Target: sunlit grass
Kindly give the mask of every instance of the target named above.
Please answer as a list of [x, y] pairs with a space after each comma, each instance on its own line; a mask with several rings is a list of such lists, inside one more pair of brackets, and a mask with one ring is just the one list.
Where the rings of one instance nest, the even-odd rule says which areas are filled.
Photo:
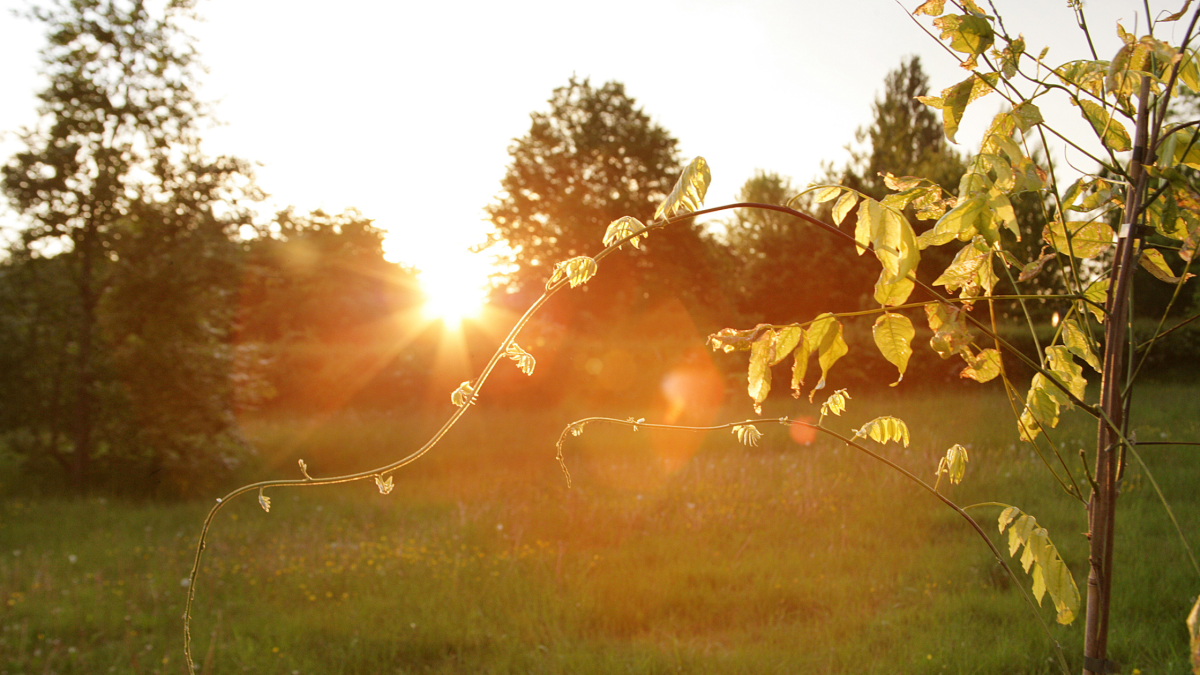
[[[481, 406], [442, 448], [396, 475], [396, 490], [383, 497], [370, 484], [276, 492], [269, 515], [249, 499], [232, 504], [219, 515], [205, 559], [193, 629], [201, 672], [360, 673], [763, 673], [1052, 673], [1045, 635], [983, 545], [959, 518], [878, 463], [826, 440], [799, 447], [778, 426], [766, 428], [761, 448], [742, 448], [728, 431], [706, 436], [682, 465], [663, 457], [661, 447], [684, 440], [669, 432], [593, 426], [565, 447], [575, 486], [569, 490], [554, 458], [554, 439], [572, 416], [563, 411], [504, 413]], [[181, 601], [195, 537], [207, 504], [165, 506], [10, 498], [0, 514], [0, 672], [182, 673]], [[887, 446], [883, 453], [927, 479], [950, 443], [970, 444], [971, 459], [963, 485], [943, 489], [962, 504], [994, 500], [1019, 505], [1048, 527], [1083, 589], [1085, 582], [1084, 512], [1048, 479], [1035, 456], [1018, 444], [1000, 398], [952, 394], [908, 400], [858, 396], [835, 424], [854, 426], [879, 414], [895, 414], [910, 423], [912, 447]], [[1125, 672], [1187, 673], [1183, 619], [1200, 585], [1147, 482], [1131, 468], [1118, 517], [1119, 539], [1112, 653]], [[246, 433], [263, 447], [264, 473], [294, 477], [296, 458], [304, 457], [314, 475], [368, 467], [417, 444], [437, 420], [345, 414], [313, 426], [279, 419], [247, 426]], [[1200, 533], [1194, 450], [1148, 446], [1143, 455], [1170, 496], [1186, 533]], [[1138, 437], [1200, 438], [1195, 389], [1145, 389]], [[1052, 628], [1075, 667], [1080, 664], [1081, 625]], [[1095, 425], [1071, 418], [1065, 422], [1071, 449], [1090, 445]], [[981, 508], [978, 519], [993, 533], [995, 514]]]

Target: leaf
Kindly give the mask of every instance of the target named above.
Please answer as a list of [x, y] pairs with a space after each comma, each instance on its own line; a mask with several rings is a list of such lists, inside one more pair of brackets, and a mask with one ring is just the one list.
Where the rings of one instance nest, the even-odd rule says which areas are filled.
[[808, 366], [809, 356], [812, 351], [809, 340], [809, 333], [805, 332], [793, 352], [794, 360], [791, 383], [792, 394], [793, 398], [799, 398]]
[[838, 360], [848, 352], [848, 347], [843, 338], [843, 326], [830, 314], [826, 313], [817, 318], [811, 325], [807, 333], [808, 343], [812, 351], [816, 351], [818, 356], [818, 363], [822, 369], [821, 378], [814, 388], [813, 392], [824, 388], [828, 372], [834, 364]]
[[846, 409], [846, 400], [851, 398], [846, 389], [839, 389], [829, 396], [820, 408], [821, 419], [830, 414], [838, 416]]
[[990, 222], [992, 215], [985, 197], [981, 195], [974, 195], [961, 200], [936, 223], [934, 228], [922, 234], [918, 241], [919, 247], [940, 246], [956, 239], [967, 241], [987, 227], [985, 223]]
[[1083, 90], [1099, 98], [1103, 96], [1109, 61], [1089, 61], [1081, 60], [1067, 63], [1055, 69], [1055, 74], [1065, 85]]
[[870, 199], [864, 199], [859, 208], [855, 234], [856, 241], [864, 245], [870, 244], [873, 248], [876, 256], [883, 266], [893, 277], [902, 278], [915, 268], [919, 260], [919, 249], [916, 238], [911, 226], [899, 211]]
[[843, 188], [837, 185], [824, 187], [817, 191], [814, 198], [815, 203], [823, 203], [831, 200], [837, 197], [842, 192]]
[[708, 336], [708, 343], [714, 351], [719, 349], [726, 354], [736, 351], [749, 351], [759, 331], [758, 328], [743, 330], [739, 330], [731, 328], [726, 328]]
[[1139, 264], [1156, 278], [1167, 283], [1174, 284], [1178, 284], [1195, 276], [1193, 273], [1186, 273], [1183, 277], [1175, 276], [1163, 257], [1160, 251], [1156, 249], [1149, 248], [1143, 250], [1139, 258]]
[[634, 234], [629, 241], [635, 248], [640, 248], [639, 240], [648, 237], [646, 234], [636, 235], [645, 230], [645, 225], [635, 218], [628, 216], [623, 216], [609, 225], [606, 231], [603, 241], [604, 246], [608, 247]]
[[983, 237], [978, 236], [973, 239], [972, 243], [959, 250], [949, 267], [934, 281], [933, 285], [943, 285], [949, 293], [962, 288], [961, 297], [967, 297], [976, 295], [979, 288], [978, 280], [981, 267], [986, 263], [990, 266], [991, 260], [991, 251]]
[[380, 493], [387, 496], [394, 488], [393, 479], [390, 475], [385, 481], [379, 475], [375, 475], [375, 482]]
[[900, 419], [890, 416], [881, 416], [864, 424], [861, 428], [855, 431], [855, 437], [869, 438], [881, 444], [885, 444], [890, 441], [902, 443], [904, 447], [909, 447], [909, 431], [905, 423]]
[[954, 354], [960, 353], [967, 349], [973, 338], [961, 316], [961, 309], [940, 304], [925, 306], [929, 326], [934, 334], [930, 341], [931, 347], [944, 359]]
[[964, 352], [963, 356], [968, 365], [960, 374], [960, 378], [969, 378], [981, 383], [990, 381], [999, 375], [1001, 370], [1001, 355], [995, 348], [989, 348], [981, 351], [976, 355], [972, 355], [968, 352]]
[[793, 352], [803, 338], [804, 330], [798, 326], [784, 326], [777, 328], [774, 332], [774, 336], [773, 355], [770, 360], [770, 365], [774, 366], [783, 360]]
[[737, 436], [738, 440], [744, 445], [753, 447], [757, 446], [762, 434], [754, 425], [736, 425], [732, 427], [733, 433]]
[[913, 15], [925, 14], [931, 16], [940, 16], [944, 11], [945, 0], [927, 0], [913, 11]]
[[1102, 370], [1101, 364], [1095, 353], [1096, 346], [1094, 341], [1087, 335], [1073, 318], [1068, 318], [1063, 323], [1063, 334], [1064, 344], [1071, 353], [1081, 358], [1099, 374]]
[[299, 459], [298, 464], [301, 472], [305, 479], [310, 481], [314, 479], [309, 475], [307, 469], [307, 465], [303, 459]]
[[515, 362], [520, 370], [527, 375], [532, 375], [536, 364], [534, 357], [518, 346], [516, 342], [510, 342], [506, 350], [506, 355]]
[[1198, 598], [1187, 618], [1186, 623], [1189, 635], [1189, 651], [1194, 675], [1200, 675], [1200, 598]]
[[1044, 267], [1048, 262], [1057, 258], [1057, 254], [1053, 253], [1049, 253], [1041, 256], [1036, 260], [1028, 264], [1019, 276], [1018, 280], [1022, 282], [1026, 281], [1034, 277], [1041, 272]]
[[901, 305], [907, 300], [916, 284], [908, 277], [897, 279], [890, 274], [887, 269], [882, 269], [874, 291], [874, 300], [884, 307]]
[[1065, 225], [1062, 220], [1056, 219], [1046, 225], [1043, 231], [1043, 239], [1059, 252], [1082, 259], [1090, 259], [1100, 256], [1113, 245], [1114, 232], [1107, 223], [1096, 220], [1081, 222], [1072, 221]]
[[899, 378], [895, 384], [902, 380], [912, 353], [910, 343], [916, 333], [911, 322], [905, 315], [894, 313], [885, 313], [878, 318], [872, 327], [872, 336], [883, 357], [898, 368]]
[[563, 279], [567, 279], [572, 289], [586, 282], [597, 273], [597, 264], [595, 260], [586, 256], [578, 256], [558, 263], [551, 277], [547, 283], [547, 289]]
[[265, 496], [261, 488], [260, 487], [258, 498], [258, 502], [265, 512], [269, 512], [270, 510], [271, 502], [270, 498]]
[[766, 399], [771, 387], [771, 360], [774, 348], [774, 331], [769, 329], [752, 344], [748, 370], [748, 393], [754, 402], [755, 413], [762, 414], [762, 404]]
[[1072, 576], [1051, 540], [1046, 529], [1039, 526], [1034, 517], [1023, 513], [1015, 507], [1007, 506], [997, 520], [1001, 534], [1008, 528], [1010, 557], [1024, 545], [1025, 550], [1021, 558], [1022, 565], [1026, 572], [1031, 574], [1033, 594], [1040, 605], [1045, 594], [1049, 594], [1057, 612], [1056, 620], [1063, 625], [1072, 623], [1080, 607], [1080, 594]]
[[1118, 121], [1111, 117], [1105, 107], [1091, 100], [1081, 99], [1079, 105], [1084, 116], [1091, 124], [1093, 128], [1104, 144], [1113, 151], [1120, 152], [1130, 150], [1132, 146], [1130, 137], [1124, 126]]
[[959, 484], [964, 476], [968, 457], [967, 449], [958, 444], [956, 444], [948, 449], [945, 457], [941, 458], [935, 475], [939, 477], [945, 473], [952, 484]]
[[1103, 279], [1094, 282], [1088, 286], [1083, 295], [1090, 303], [1080, 302], [1081, 309], [1086, 308], [1099, 322], [1103, 323], [1106, 316], [1104, 309], [1106, 305], [1109, 283], [1109, 279]]
[[857, 204], [859, 197], [857, 193], [850, 191], [846, 191], [837, 202], [833, 209], [832, 214], [835, 224], [840, 225], [842, 221], [851, 209]]
[[951, 14], [939, 17], [933, 21], [933, 25], [942, 31], [940, 38], [950, 43], [950, 47], [956, 51], [972, 55], [982, 55], [994, 42], [994, 32], [989, 21], [979, 16]]
[[474, 402], [474, 387], [471, 381], [465, 381], [452, 393], [451, 400], [454, 405], [461, 408]]
[[[1048, 367], [1052, 375], [1078, 399], [1083, 399], [1087, 382], [1082, 373], [1082, 368], [1074, 362], [1073, 356], [1068, 347], [1061, 345], [1056, 345], [1045, 348]], [[1073, 404], [1068, 398], [1064, 398], [1064, 404], [1073, 408]]]
[[950, 142], [955, 143], [955, 137], [966, 108], [970, 103], [985, 95], [994, 91], [994, 86], [998, 81], [999, 73], [990, 73], [983, 76], [973, 72], [968, 78], [944, 90], [941, 96], [936, 99], [929, 97], [918, 97], [923, 103], [942, 110], [944, 130], [947, 138]]
[[684, 170], [671, 192], [657, 208], [653, 219], [657, 220], [661, 217], [668, 218], [678, 214], [695, 212], [702, 206], [711, 178], [710, 170], [703, 157], [695, 157]]

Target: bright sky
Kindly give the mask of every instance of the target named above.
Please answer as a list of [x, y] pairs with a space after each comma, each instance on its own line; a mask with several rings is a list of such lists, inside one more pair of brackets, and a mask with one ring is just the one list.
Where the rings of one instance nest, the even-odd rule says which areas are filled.
[[[440, 2], [201, 0], [199, 8], [206, 21], [192, 28], [208, 71], [201, 96], [216, 103], [222, 126], [206, 135], [208, 152], [234, 154], [259, 163], [258, 182], [272, 197], [271, 205], [334, 211], [355, 206], [388, 232], [388, 256], [431, 272], [483, 277], [487, 267], [465, 251], [489, 229], [480, 210], [494, 197], [508, 161], [508, 143], [529, 131], [529, 112], [544, 109], [551, 92], [574, 74], [594, 81], [620, 80], [650, 116], [680, 140], [684, 157], [705, 156], [714, 172], [707, 205], [727, 204], [757, 168], [780, 172], [802, 186], [819, 174], [821, 161], [843, 164], [856, 129], [870, 122], [872, 101], [881, 93], [884, 76], [910, 54], [920, 55], [935, 93], [966, 77], [948, 54], [907, 16], [918, 0], [904, 0], [904, 7], [889, 0], [612, 0], [602, 4], [531, 0]], [[11, 15], [22, 0], [0, 0], [0, 131], [14, 131], [34, 122], [41, 26]], [[1090, 57], [1065, 0], [994, 0], [1010, 32], [1024, 33], [1032, 53], [1049, 43], [1051, 63]], [[1087, 17], [1101, 57], [1108, 59], [1119, 47], [1114, 24], [1119, 18], [1128, 30], [1146, 27], [1141, 2], [1087, 1]], [[972, 107], [958, 139], [972, 144], [1000, 105], [998, 99]], [[9, 156], [20, 145], [10, 133], [0, 143], [0, 156]], [[1183, 24], [1167, 24], [1158, 36], [1182, 35]], [[1154, 11], [1179, 7], [1160, 1], [1150, 3]]]

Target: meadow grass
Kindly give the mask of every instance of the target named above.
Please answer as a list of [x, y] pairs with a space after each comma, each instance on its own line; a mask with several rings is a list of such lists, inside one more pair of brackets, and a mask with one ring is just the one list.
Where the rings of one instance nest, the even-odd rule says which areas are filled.
[[[826, 438], [799, 445], [782, 425], [764, 425], [760, 447], [740, 447], [729, 431], [699, 434], [591, 425], [564, 447], [574, 486], [569, 488], [554, 458], [554, 441], [576, 411], [497, 411], [481, 404], [434, 452], [395, 475], [396, 490], [384, 497], [370, 484], [273, 492], [269, 515], [250, 497], [228, 505], [218, 517], [205, 556], [193, 626], [197, 665], [203, 673], [1011, 673], [1055, 673], [1047, 637], [986, 547], [958, 516], [878, 462]], [[9, 496], [0, 507], [0, 673], [183, 673], [181, 604], [196, 537], [208, 504], [159, 505]], [[1002, 395], [957, 391], [904, 398], [888, 393], [857, 398], [829, 425], [845, 430], [885, 413], [907, 421], [914, 443], [879, 451], [932, 483], [938, 459], [953, 442], [968, 446], [971, 458], [964, 483], [941, 488], [961, 505], [992, 501], [1018, 505], [1048, 528], [1083, 592], [1086, 581], [1085, 515], [1080, 503], [1060, 490], [1029, 446], [1020, 444]], [[1131, 463], [1120, 502], [1111, 656], [1129, 673], [1187, 673], [1185, 619], [1200, 582], [1146, 476]], [[269, 419], [246, 422], [244, 432], [261, 448], [256, 476], [296, 477], [298, 457], [317, 475], [370, 468], [420, 445], [437, 419], [344, 413], [321, 419]], [[1166, 385], [1141, 389], [1134, 411], [1139, 440], [1200, 440], [1200, 388]], [[1145, 446], [1142, 453], [1186, 533], [1200, 541], [1200, 452], [1185, 447]], [[1075, 481], [1086, 482], [1077, 450], [1094, 444], [1095, 425], [1074, 414], [1065, 419], [1059, 437]], [[1040, 610], [1076, 671], [1081, 666], [1082, 622], [1058, 627], [1049, 600]], [[995, 529], [996, 507], [972, 510], [998, 547], [1007, 544]], [[815, 405], [772, 401], [769, 416], [813, 414]]]

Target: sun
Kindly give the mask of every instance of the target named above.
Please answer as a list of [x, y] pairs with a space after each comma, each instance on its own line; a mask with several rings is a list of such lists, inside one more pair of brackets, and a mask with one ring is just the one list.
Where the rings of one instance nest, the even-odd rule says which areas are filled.
[[487, 293], [485, 286], [486, 276], [482, 280], [478, 274], [468, 274], [464, 271], [450, 266], [440, 266], [433, 269], [420, 271], [419, 278], [421, 289], [425, 297], [422, 312], [425, 319], [429, 321], [441, 321], [447, 329], [458, 329], [464, 320], [478, 318], [481, 314]]

